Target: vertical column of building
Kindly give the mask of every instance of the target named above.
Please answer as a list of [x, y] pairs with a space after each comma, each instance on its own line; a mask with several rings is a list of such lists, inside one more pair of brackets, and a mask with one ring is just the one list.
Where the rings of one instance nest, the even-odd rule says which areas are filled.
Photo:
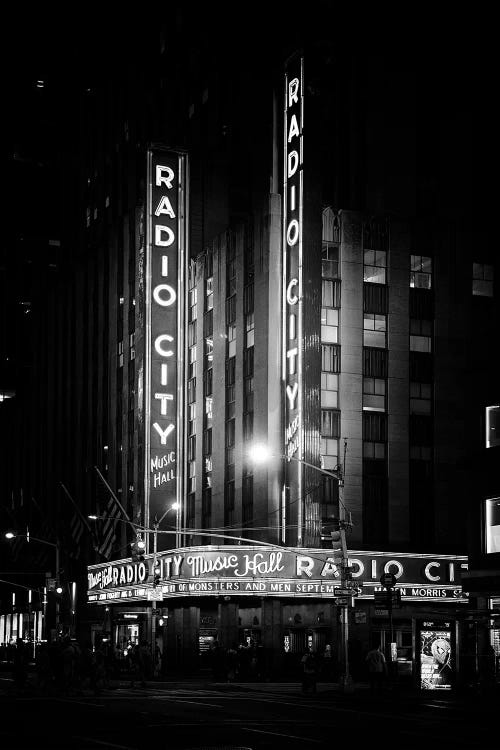
[[363, 540], [368, 543], [381, 544], [387, 541], [388, 531], [388, 420], [387, 403], [388, 381], [388, 278], [389, 228], [384, 218], [364, 220], [362, 232], [363, 266], [363, 418], [362, 422], [363, 438]]
[[237, 372], [241, 367], [241, 359], [237, 358], [238, 344], [241, 348], [241, 334], [239, 341], [237, 337], [237, 237], [235, 231], [229, 231], [226, 236], [226, 262], [225, 319], [226, 329], [225, 408], [224, 494], [224, 510], [223, 523], [225, 528], [232, 527], [235, 516], [236, 486], [236, 463], [240, 466], [241, 458], [236, 456], [236, 414], [237, 384], [241, 382], [241, 378], [237, 377]]
[[[201, 422], [202, 434], [201, 470], [202, 492], [201, 525], [203, 529], [211, 528], [213, 521], [212, 493], [213, 487], [212, 440], [214, 384], [213, 376], [214, 372], [214, 255], [213, 248], [209, 248], [205, 254], [203, 285], [203, 335], [202, 352], [203, 374], [203, 417]], [[211, 543], [208, 537], [204, 539], [204, 543]]]
[[[193, 259], [189, 265], [187, 285], [188, 304], [187, 309], [187, 368], [186, 372], [187, 384], [186, 414], [187, 426], [187, 478], [185, 520], [184, 525], [188, 528], [196, 528], [196, 460], [192, 456], [196, 456], [197, 424], [197, 410], [196, 395], [198, 348], [197, 344], [198, 334], [198, 307], [197, 264]], [[196, 539], [188, 538], [188, 542], [196, 544]], [[201, 414], [205, 410], [202, 404]]]
[[[342, 461], [341, 428], [341, 405], [339, 399], [339, 384], [341, 357], [340, 351], [341, 309], [340, 218], [330, 207], [323, 211], [323, 222], [321, 264], [322, 289], [321, 326], [321, 427], [320, 432], [321, 438], [320, 451], [322, 468], [329, 471], [335, 471]], [[336, 481], [325, 476], [325, 484], [322, 500], [321, 517], [324, 522], [330, 516], [338, 514], [338, 493], [336, 489]]]
[[[347, 440], [347, 461], [345, 475], [344, 502], [353, 517], [352, 545], [362, 540], [362, 390], [363, 368], [362, 309], [363, 260], [361, 240], [362, 228], [362, 217], [354, 212], [340, 211], [341, 231], [341, 248], [340, 253], [342, 286], [340, 343], [340, 366], [329, 358], [335, 354], [335, 349], [324, 351], [324, 356], [328, 355], [328, 359], [322, 364], [322, 372], [333, 374], [340, 372], [339, 381], [339, 397], [342, 408], [341, 436]], [[339, 445], [339, 464], [343, 461], [342, 449]]]
[[[390, 230], [389, 290], [388, 311], [389, 360], [388, 365], [388, 392], [386, 396], [389, 416], [388, 433], [389, 452], [388, 459], [388, 510], [389, 538], [396, 549], [409, 542], [409, 475], [408, 411], [409, 395], [409, 361], [408, 346], [409, 324], [409, 277], [408, 264], [410, 245], [409, 226], [400, 222], [392, 222]], [[378, 289], [384, 289], [383, 285], [379, 285]]]
[[[253, 464], [247, 457], [254, 435], [254, 401], [256, 360], [255, 355], [255, 304], [254, 227], [252, 216], [245, 225], [243, 241], [243, 319], [242, 323], [243, 333], [243, 403], [242, 444], [243, 450], [242, 467], [241, 518], [242, 536], [248, 536], [248, 530], [254, 523], [254, 487]], [[261, 522], [256, 525], [266, 526], [266, 518]], [[260, 531], [255, 537], [261, 538]]]
[[421, 544], [425, 538], [429, 547], [436, 541], [434, 524], [430, 521], [434, 515], [434, 473], [433, 469], [434, 437], [434, 327], [434, 310], [433, 265], [431, 256], [418, 254], [418, 249], [410, 253], [409, 274], [410, 297], [409, 302], [409, 391], [409, 416], [410, 469], [409, 473], [410, 511], [410, 537], [412, 542]]

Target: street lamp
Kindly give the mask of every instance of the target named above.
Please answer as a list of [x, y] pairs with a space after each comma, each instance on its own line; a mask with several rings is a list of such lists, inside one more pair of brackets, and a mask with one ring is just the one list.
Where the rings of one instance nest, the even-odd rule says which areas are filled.
[[[32, 536], [29, 532], [25, 534], [18, 534], [17, 532], [9, 531], [5, 533], [5, 537], [10, 540], [17, 538], [25, 538], [28, 542], [33, 541], [53, 547], [55, 551], [55, 571], [56, 585], [55, 590], [56, 594], [60, 594], [64, 591], [60, 584], [60, 550], [58, 542], [52, 542]], [[59, 603], [56, 597], [55, 608], [55, 618], [56, 632], [59, 632]], [[44, 617], [44, 626], [46, 627], [45, 615]]]
[[[342, 500], [341, 491], [344, 485], [343, 473], [340, 467], [336, 470], [330, 471], [320, 468], [305, 460], [283, 454], [278, 455], [270, 452], [266, 445], [256, 443], [248, 452], [249, 458], [256, 463], [264, 463], [271, 458], [277, 458], [296, 462], [312, 469], [324, 475], [335, 478], [338, 482], [339, 494], [339, 517], [336, 524], [329, 537], [334, 548], [335, 542], [340, 542], [342, 558], [341, 567], [341, 590], [346, 591], [352, 591], [352, 575], [350, 571], [346, 540], [346, 531], [352, 528], [351, 514], [347, 510]], [[343, 674], [341, 678], [341, 687], [344, 692], [352, 692], [354, 688], [350, 672], [348, 648], [349, 628], [349, 597], [347, 597], [347, 605], [341, 605], [341, 637]]]

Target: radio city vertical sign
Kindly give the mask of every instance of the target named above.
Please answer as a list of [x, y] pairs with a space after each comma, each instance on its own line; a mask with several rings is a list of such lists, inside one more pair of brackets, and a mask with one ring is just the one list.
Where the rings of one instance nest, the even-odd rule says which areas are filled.
[[[282, 266], [283, 270], [282, 331], [283, 350], [282, 355], [282, 373], [284, 396], [284, 453], [289, 459], [302, 457], [302, 374], [303, 304], [302, 291], [303, 215], [303, 153], [304, 83], [303, 56], [294, 56], [288, 61], [285, 69], [284, 114], [283, 197], [283, 253]], [[302, 476], [301, 465], [295, 462], [288, 462], [285, 484], [293, 488], [299, 499], [302, 495]], [[301, 535], [302, 509], [300, 501], [297, 505], [297, 520], [299, 543]], [[284, 527], [287, 520], [282, 512], [282, 522]]]
[[187, 211], [188, 207], [187, 182], [187, 155], [181, 152], [152, 147], [148, 152], [147, 238], [146, 247], [146, 319], [145, 374], [145, 520], [150, 526], [156, 515], [159, 519], [171, 504], [182, 499], [182, 470], [184, 401], [183, 397], [185, 274], [187, 251]]

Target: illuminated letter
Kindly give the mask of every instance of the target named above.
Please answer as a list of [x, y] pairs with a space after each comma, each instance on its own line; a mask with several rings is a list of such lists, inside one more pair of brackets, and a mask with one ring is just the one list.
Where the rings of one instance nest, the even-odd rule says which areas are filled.
[[440, 575], [436, 576], [431, 574], [430, 572], [430, 568], [433, 567], [440, 567], [440, 563], [438, 562], [429, 562], [425, 567], [424, 572], [425, 576], [431, 581], [439, 581], [440, 579]]
[[[172, 189], [172, 182], [175, 176], [173, 170], [169, 167], [162, 166], [160, 165], [156, 165], [156, 186], [160, 186], [161, 184], [165, 184], [168, 189]], [[167, 174], [167, 176], [162, 175], [164, 170]]]
[[291, 211], [295, 211], [296, 205], [296, 189], [295, 185], [291, 185], [290, 196], [290, 209]]
[[287, 231], [287, 242], [289, 246], [295, 245], [297, 241], [299, 233], [299, 226], [298, 221], [295, 219], [290, 222]]
[[162, 213], [170, 216], [173, 220], [176, 216], [169, 199], [167, 196], [162, 196], [158, 205], [155, 211], [155, 215], [159, 217]]
[[164, 393], [155, 393], [154, 398], [161, 401], [160, 412], [162, 416], [167, 416], [167, 403], [169, 400], [173, 400], [173, 395]]
[[292, 375], [295, 374], [295, 358], [297, 355], [298, 351], [297, 347], [287, 351], [287, 355], [286, 355], [289, 361], [289, 368], [288, 372]]
[[299, 299], [298, 295], [292, 294], [292, 288], [298, 284], [298, 279], [294, 278], [288, 283], [286, 297], [288, 304], [295, 305]]
[[400, 578], [403, 573], [403, 567], [400, 562], [399, 562], [395, 560], [390, 560], [385, 564], [384, 569], [384, 573], [391, 573], [390, 567], [394, 565], [398, 568], [398, 572], [394, 574], [396, 578]]
[[295, 173], [297, 169], [299, 161], [298, 153], [294, 150], [288, 154], [288, 178], [292, 177]]
[[298, 389], [298, 383], [293, 383], [293, 387], [289, 385], [286, 386], [286, 391], [289, 402], [289, 407], [292, 411], [295, 407], [295, 399], [297, 395]]
[[168, 256], [162, 256], [162, 269], [161, 274], [164, 278], [168, 276]]
[[298, 99], [299, 79], [295, 78], [289, 82], [288, 89], [288, 106], [290, 107], [294, 102], [298, 104]]
[[168, 334], [162, 334], [156, 338], [154, 345], [156, 352], [160, 355], [166, 357], [174, 356], [174, 352], [171, 350], [164, 350], [162, 347], [162, 342], [165, 341], [172, 342], [174, 341], [173, 337]]
[[168, 384], [168, 366], [166, 363], [162, 363], [161, 366], [161, 385], [165, 385], [164, 386]]
[[289, 132], [288, 137], [288, 143], [290, 143], [293, 137], [299, 135], [299, 130], [297, 120], [295, 114], [293, 114], [291, 119]]
[[[175, 238], [174, 232], [168, 227], [160, 225], [155, 225], [155, 245], [158, 247], [168, 247], [174, 242]], [[162, 240], [161, 235], [162, 231], [167, 233], [167, 239]]]
[[[161, 306], [167, 307], [175, 303], [176, 299], [176, 293], [174, 289], [169, 285], [165, 284], [159, 284], [153, 291], [153, 297], [156, 302]], [[166, 290], [169, 295], [170, 295], [167, 299], [163, 300], [160, 296], [162, 290]]]
[[352, 569], [352, 574], [353, 578], [361, 577], [364, 572], [364, 565], [362, 561], [358, 559], [354, 558], [355, 559], [350, 559], [349, 562], [351, 569], [354, 565], [358, 565], [358, 569], [355, 573]]
[[296, 338], [295, 323], [296, 316], [294, 314], [290, 314], [289, 317], [289, 340], [293, 340]]
[[300, 575], [304, 572], [310, 579], [312, 576], [312, 571], [314, 564], [314, 560], [310, 557], [298, 555], [296, 559], [296, 574]]
[[160, 436], [160, 441], [162, 445], [166, 445], [167, 437], [176, 427], [172, 424], [168, 425], [163, 431], [160, 426], [155, 422], [153, 426]]

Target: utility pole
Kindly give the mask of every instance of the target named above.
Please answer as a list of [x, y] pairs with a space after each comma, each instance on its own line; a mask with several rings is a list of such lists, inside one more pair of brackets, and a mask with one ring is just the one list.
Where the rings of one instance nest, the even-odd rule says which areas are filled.
[[[342, 556], [341, 563], [341, 589], [345, 591], [352, 590], [352, 575], [349, 564], [346, 537], [346, 530], [350, 530], [352, 527], [351, 519], [346, 516], [346, 510], [343, 501], [344, 473], [342, 469], [339, 465], [338, 472], [339, 514], [339, 535], [340, 539]], [[341, 688], [344, 693], [353, 692], [354, 686], [350, 672], [349, 655], [349, 612], [351, 608], [352, 596], [347, 596], [345, 602], [340, 605], [341, 626], [342, 661], [343, 673], [341, 677]], [[332, 534], [332, 544], [333, 542], [333, 532]]]

